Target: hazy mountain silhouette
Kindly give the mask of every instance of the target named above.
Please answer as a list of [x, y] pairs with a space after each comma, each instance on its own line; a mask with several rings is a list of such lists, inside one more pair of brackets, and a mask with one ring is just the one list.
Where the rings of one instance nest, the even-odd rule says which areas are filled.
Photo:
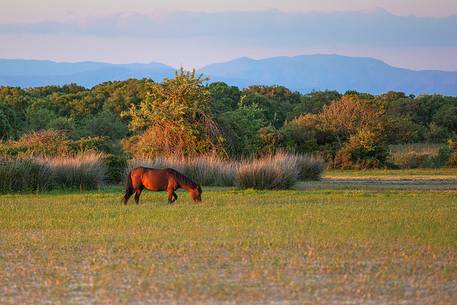
[[158, 63], [140, 64], [113, 64], [98, 62], [59, 63], [51, 61], [29, 60], [0, 60], [0, 85], [4, 85], [24, 87], [52, 85], [61, 85], [71, 83], [75, 83], [87, 87], [91, 87], [105, 81], [123, 80], [131, 78], [150, 78], [156, 81], [160, 81], [166, 77], [173, 77], [175, 69], [171, 67]]
[[200, 70], [214, 81], [222, 81], [235, 85], [243, 87], [256, 84], [271, 85], [283, 85], [293, 90], [304, 92], [329, 89], [344, 92], [348, 90], [354, 90], [376, 94], [383, 93], [391, 90], [402, 91], [409, 94], [417, 94], [438, 93], [446, 95], [457, 95], [457, 72], [431, 71], [417, 71], [393, 67], [379, 60], [370, 58], [350, 57], [335, 55], [303, 55], [294, 57], [278, 57], [256, 60], [244, 57], [229, 62], [209, 65]]
[[[244, 87], [251, 85], [281, 85], [304, 93], [314, 90], [337, 90], [341, 92], [352, 90], [377, 94], [392, 90], [404, 92], [408, 94], [431, 94], [436, 93], [457, 96], [457, 72], [433, 71], [417, 71], [393, 67], [379, 60], [370, 58], [350, 57], [335, 55], [303, 55], [294, 57], [278, 57], [256, 60], [245, 57], [223, 63], [213, 64], [206, 66], [198, 71], [210, 77], [210, 81], [223, 81], [229, 84]], [[0, 60], [0, 85], [18, 86], [23, 87], [53, 85], [61, 85], [69, 83], [76, 83], [86, 87], [91, 87], [104, 81], [123, 80], [130, 78], [150, 78], [156, 81], [160, 81], [166, 77], [173, 77], [176, 68], [157, 63], [143, 64], [114, 64], [94, 62], [60, 63], [49, 61], [25, 60]]]

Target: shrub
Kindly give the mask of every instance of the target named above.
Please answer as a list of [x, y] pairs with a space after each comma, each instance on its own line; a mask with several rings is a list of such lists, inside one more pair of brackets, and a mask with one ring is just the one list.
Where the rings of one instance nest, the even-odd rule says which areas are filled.
[[356, 134], [350, 137], [349, 141], [345, 143], [341, 149], [336, 153], [333, 165], [335, 168], [348, 169], [362, 169], [377, 168], [385, 166], [387, 163], [388, 152], [387, 148], [383, 142], [379, 140], [379, 138], [377, 134], [369, 130], [360, 129]]
[[70, 148], [70, 142], [66, 134], [62, 131], [58, 131], [49, 129], [51, 130], [45, 130], [34, 132], [29, 133], [23, 136], [16, 142], [10, 144], [26, 148], [28, 156], [53, 156], [68, 155]]
[[320, 157], [308, 155], [296, 155], [297, 167], [299, 171], [299, 180], [305, 181], [308, 180], [319, 180], [322, 174], [326, 167], [326, 164], [322, 158]]
[[447, 165], [452, 168], [457, 168], [457, 142], [450, 140], [448, 143], [448, 148], [449, 156], [448, 160]]
[[127, 161], [127, 157], [123, 154], [109, 154], [105, 158], [104, 157], [107, 168], [107, 180], [111, 183], [118, 183], [122, 181], [123, 181], [125, 171], [128, 165]]
[[406, 145], [399, 145], [391, 146], [388, 161], [394, 168], [433, 168], [445, 166], [449, 157], [449, 150], [445, 146], [437, 144], [408, 144]]

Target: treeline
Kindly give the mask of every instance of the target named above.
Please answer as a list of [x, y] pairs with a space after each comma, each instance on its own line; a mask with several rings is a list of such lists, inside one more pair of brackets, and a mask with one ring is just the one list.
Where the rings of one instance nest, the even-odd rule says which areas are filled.
[[176, 77], [159, 83], [146, 79], [102, 83], [89, 90], [76, 84], [30, 88], [0, 87], [0, 153], [2, 158], [35, 155], [58, 156], [74, 154], [81, 151], [92, 150], [103, 152], [109, 156], [112, 167], [120, 166], [131, 157], [152, 159], [158, 157], [176, 156], [191, 157], [210, 154], [235, 159], [258, 156], [279, 151], [320, 154], [334, 168], [365, 168], [395, 166], [389, 160], [390, 146], [413, 143], [441, 144], [439, 152], [430, 163], [434, 166], [456, 166], [457, 114], [457, 98], [437, 95], [413, 96], [398, 92], [391, 92], [377, 96], [356, 92], [317, 91], [304, 95], [280, 86], [253, 86], [242, 89], [219, 82], [209, 84], [202, 76], [181, 70], [177, 72]]

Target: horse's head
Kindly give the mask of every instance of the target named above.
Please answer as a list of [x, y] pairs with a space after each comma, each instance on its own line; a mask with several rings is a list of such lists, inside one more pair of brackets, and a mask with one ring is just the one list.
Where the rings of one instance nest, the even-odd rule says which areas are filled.
[[201, 187], [198, 185], [190, 192], [191, 194], [191, 196], [194, 202], [200, 202], [202, 201], [201, 197], [202, 191]]

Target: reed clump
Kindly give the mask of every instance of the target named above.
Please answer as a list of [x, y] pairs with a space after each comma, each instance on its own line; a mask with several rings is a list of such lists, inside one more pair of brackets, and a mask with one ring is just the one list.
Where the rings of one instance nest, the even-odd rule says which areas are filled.
[[242, 188], [269, 189], [287, 189], [291, 187], [299, 180], [315, 180], [319, 179], [326, 166], [323, 160], [316, 156], [282, 153], [267, 155], [260, 158], [239, 160], [227, 160], [211, 156], [203, 156], [190, 159], [182, 158], [158, 158], [151, 160], [131, 160], [128, 171], [135, 167], [140, 166], [155, 168], [172, 168], [181, 172], [199, 184], [206, 186], [236, 186]]
[[96, 189], [103, 185], [106, 177], [106, 168], [103, 155], [98, 153], [86, 153], [69, 157], [41, 157], [18, 159], [5, 159], [0, 162], [0, 193], [31, 192], [41, 192], [56, 189], [74, 189], [87, 190]]

